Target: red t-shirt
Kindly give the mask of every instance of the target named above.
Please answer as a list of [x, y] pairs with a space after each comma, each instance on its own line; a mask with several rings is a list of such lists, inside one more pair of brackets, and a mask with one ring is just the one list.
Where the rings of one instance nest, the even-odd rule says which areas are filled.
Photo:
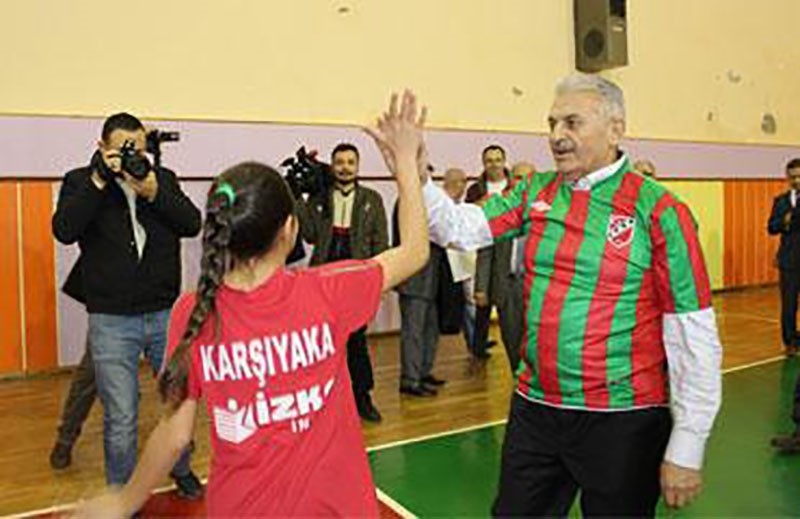
[[[279, 270], [259, 288], [246, 293], [224, 286], [219, 289], [215, 303], [221, 324], [219, 338], [210, 318], [192, 346], [188, 388], [189, 398], [207, 400], [213, 451], [207, 495], [207, 510], [211, 516], [308, 516], [313, 515], [378, 516], [378, 508], [359, 421], [354, 402], [346, 360], [346, 345], [349, 334], [367, 323], [378, 310], [383, 279], [381, 267], [375, 261], [345, 261], [313, 269]], [[184, 294], [174, 306], [169, 333], [169, 352], [173, 351], [184, 331], [195, 300], [194, 294]]]

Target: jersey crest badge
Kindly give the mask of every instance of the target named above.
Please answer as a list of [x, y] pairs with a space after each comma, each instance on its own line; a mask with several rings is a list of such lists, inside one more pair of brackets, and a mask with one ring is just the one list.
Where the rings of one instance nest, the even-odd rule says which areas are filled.
[[607, 239], [616, 248], [621, 249], [627, 246], [632, 242], [634, 235], [636, 222], [634, 217], [622, 215], [611, 215], [607, 230]]

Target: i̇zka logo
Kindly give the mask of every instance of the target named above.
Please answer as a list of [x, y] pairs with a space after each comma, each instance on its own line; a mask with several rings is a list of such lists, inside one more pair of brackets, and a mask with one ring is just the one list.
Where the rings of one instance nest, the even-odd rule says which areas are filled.
[[635, 218], [631, 216], [615, 215], [611, 215], [607, 230], [607, 239], [612, 245], [619, 249], [623, 248], [631, 243], [634, 235], [635, 227]]

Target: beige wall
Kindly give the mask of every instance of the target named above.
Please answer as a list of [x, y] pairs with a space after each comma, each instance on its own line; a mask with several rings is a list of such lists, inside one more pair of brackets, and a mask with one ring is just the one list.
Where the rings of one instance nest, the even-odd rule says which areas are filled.
[[[554, 82], [573, 68], [572, 1], [564, 0], [142, 0], [130, 4], [101, 0], [0, 0], [0, 113], [100, 115], [123, 108], [148, 117], [356, 124], [365, 123], [382, 104], [388, 91], [406, 86], [416, 89], [431, 108], [433, 126], [542, 132]], [[703, 141], [793, 143], [800, 139], [800, 103], [795, 102], [800, 86], [800, 45], [796, 45], [795, 25], [800, 16], [800, 2], [791, 0], [661, 0], [629, 0], [631, 66], [607, 74], [623, 83], [628, 97], [631, 136]], [[769, 137], [760, 131], [761, 114], [768, 110], [777, 116], [779, 132]]]

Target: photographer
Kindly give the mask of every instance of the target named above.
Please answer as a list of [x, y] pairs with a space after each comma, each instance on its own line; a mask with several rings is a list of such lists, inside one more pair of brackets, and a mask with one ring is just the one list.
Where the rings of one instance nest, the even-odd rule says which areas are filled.
[[[377, 255], [388, 249], [387, 219], [380, 193], [358, 184], [359, 156], [358, 149], [350, 144], [339, 144], [332, 152], [331, 173], [333, 177], [333, 189], [320, 192], [306, 201], [298, 196], [298, 212], [303, 238], [314, 247], [310, 262], [312, 266], [345, 259], [366, 259]], [[372, 401], [370, 393], [374, 386], [372, 369], [367, 346], [365, 327], [353, 332], [347, 344], [348, 364], [358, 411], [362, 419], [372, 422], [380, 422], [382, 418]]]
[[[138, 119], [125, 112], [108, 117], [102, 128], [102, 138], [89, 166], [69, 171], [64, 178], [52, 224], [55, 237], [63, 244], [78, 243], [81, 250], [82, 274], [81, 289], [89, 316], [88, 342], [93, 359], [97, 390], [104, 407], [104, 442], [106, 483], [120, 486], [128, 481], [136, 464], [138, 435], [139, 359], [142, 352], [148, 359], [155, 375], [161, 369], [170, 310], [179, 292], [181, 283], [180, 238], [198, 235], [201, 222], [200, 212], [181, 190], [174, 172], [161, 168], [153, 168], [145, 157], [146, 130]], [[174, 467], [172, 474], [183, 497], [194, 498], [202, 496], [202, 487], [189, 467], [188, 451]]]

